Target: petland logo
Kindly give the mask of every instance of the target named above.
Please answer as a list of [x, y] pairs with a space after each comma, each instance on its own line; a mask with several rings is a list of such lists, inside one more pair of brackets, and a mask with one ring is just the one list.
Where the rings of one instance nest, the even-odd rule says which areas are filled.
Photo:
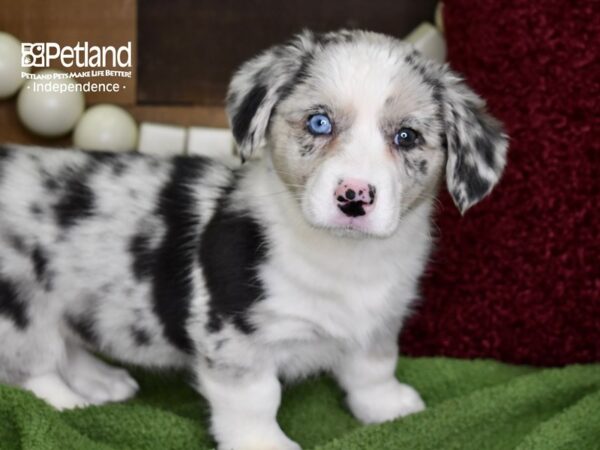
[[87, 42], [82, 43], [78, 42], [76, 46], [62, 46], [56, 43], [51, 42], [43, 43], [21, 43], [21, 49], [22, 67], [48, 68], [53, 61], [60, 61], [63, 67], [69, 68], [74, 66], [80, 68], [103, 68], [108, 66], [126, 68], [131, 68], [131, 41], [126, 44], [117, 48], [113, 46], [101, 46], [91, 45]]

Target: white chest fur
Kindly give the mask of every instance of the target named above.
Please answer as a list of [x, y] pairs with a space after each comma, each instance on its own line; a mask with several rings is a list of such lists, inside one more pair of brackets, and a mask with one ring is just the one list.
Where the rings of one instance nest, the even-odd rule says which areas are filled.
[[276, 202], [261, 208], [269, 228], [269, 261], [263, 268], [261, 275], [267, 296], [255, 309], [254, 320], [259, 323], [259, 341], [268, 351], [271, 358], [285, 376], [294, 377], [332, 366], [345, 349], [367, 345], [373, 336], [385, 330], [394, 333], [398, 331], [412, 301], [417, 296], [417, 282], [425, 264], [430, 247], [429, 220], [431, 204], [423, 203], [403, 219], [397, 232], [388, 239], [357, 239], [336, 236], [309, 226], [295, 213], [293, 205], [281, 194]]

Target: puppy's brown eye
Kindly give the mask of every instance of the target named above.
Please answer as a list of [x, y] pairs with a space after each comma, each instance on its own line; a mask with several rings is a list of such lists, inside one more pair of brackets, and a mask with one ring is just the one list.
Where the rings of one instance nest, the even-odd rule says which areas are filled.
[[418, 132], [410, 128], [405, 128], [400, 129], [394, 136], [394, 144], [398, 147], [402, 149], [409, 149], [415, 147], [417, 143], [419, 136]]

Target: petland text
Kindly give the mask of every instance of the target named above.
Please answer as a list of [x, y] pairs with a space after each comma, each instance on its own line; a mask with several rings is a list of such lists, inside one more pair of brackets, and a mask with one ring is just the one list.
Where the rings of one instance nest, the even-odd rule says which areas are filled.
[[103, 46], [91, 45], [87, 42], [78, 43], [74, 46], [62, 46], [57, 43], [52, 42], [40, 43], [21, 43], [21, 49], [22, 67], [49, 67], [53, 61], [60, 61], [63, 67], [78, 67], [82, 68], [111, 67], [131, 68], [132, 60], [132, 49], [131, 40], [127, 44], [119, 47], [111, 46]]

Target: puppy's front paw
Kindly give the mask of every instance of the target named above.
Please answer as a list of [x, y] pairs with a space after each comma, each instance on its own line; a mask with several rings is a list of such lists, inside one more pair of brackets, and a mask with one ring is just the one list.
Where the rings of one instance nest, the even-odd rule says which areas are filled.
[[425, 410], [425, 404], [415, 389], [408, 385], [400, 383], [396, 380], [392, 380], [375, 386], [371, 386], [350, 392], [348, 396], [348, 404], [355, 417], [364, 423], [378, 423], [388, 421]]
[[301, 447], [282, 433], [275, 433], [270, 436], [266, 435], [260, 436], [248, 436], [244, 439], [237, 438], [234, 442], [223, 442], [218, 447], [219, 450], [301, 450]]

